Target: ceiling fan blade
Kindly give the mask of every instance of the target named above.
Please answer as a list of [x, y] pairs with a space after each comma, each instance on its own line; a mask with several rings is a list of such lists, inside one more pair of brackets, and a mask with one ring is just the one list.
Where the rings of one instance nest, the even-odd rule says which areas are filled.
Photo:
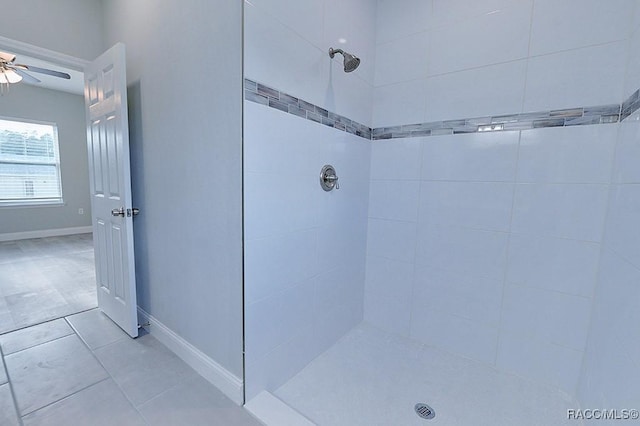
[[22, 77], [24, 82], [35, 83], [41, 83], [41, 80], [38, 79], [32, 76], [25, 72], [20, 68], [15, 67], [7, 65], [7, 68], [12, 70]]
[[69, 74], [57, 71], [47, 69], [28, 65], [25, 65], [15, 64], [16, 67], [25, 67], [29, 71], [45, 74], [57, 77], [66, 79], [70, 79], [71, 77]]

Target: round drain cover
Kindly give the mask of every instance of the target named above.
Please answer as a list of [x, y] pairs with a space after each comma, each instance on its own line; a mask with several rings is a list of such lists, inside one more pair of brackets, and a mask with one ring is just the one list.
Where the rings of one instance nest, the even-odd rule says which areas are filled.
[[419, 403], [414, 406], [416, 412], [418, 416], [424, 419], [433, 419], [435, 416], [435, 411], [428, 405], [424, 403]]

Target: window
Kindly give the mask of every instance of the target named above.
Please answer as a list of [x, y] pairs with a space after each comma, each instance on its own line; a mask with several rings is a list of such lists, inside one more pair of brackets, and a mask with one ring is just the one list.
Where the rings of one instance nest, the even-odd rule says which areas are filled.
[[0, 206], [15, 205], [44, 204], [62, 203], [62, 194], [60, 174], [60, 165], [57, 132], [57, 128], [55, 124], [20, 121], [9, 119], [0, 119]]

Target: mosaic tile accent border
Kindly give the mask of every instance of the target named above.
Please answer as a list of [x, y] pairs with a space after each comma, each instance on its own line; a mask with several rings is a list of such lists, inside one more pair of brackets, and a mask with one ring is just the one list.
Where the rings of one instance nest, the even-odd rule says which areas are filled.
[[282, 111], [306, 119], [356, 135], [366, 139], [370, 140], [372, 136], [372, 129], [364, 125], [305, 101], [267, 86], [248, 79], [244, 79], [244, 98], [250, 101], [268, 106]]
[[379, 128], [373, 129], [373, 140], [401, 138], [420, 136], [444, 135], [483, 132], [521, 130], [549, 127], [557, 127], [594, 124], [617, 123], [620, 118], [620, 104], [577, 108], [558, 110], [515, 114], [432, 122]]
[[470, 133], [537, 129], [538, 128], [616, 123], [624, 120], [640, 108], [640, 89], [635, 92], [621, 104], [606, 105], [536, 112], [461, 119], [393, 126], [372, 129], [364, 125], [275, 89], [248, 79], [244, 79], [244, 99], [264, 105], [371, 140], [379, 140], [425, 136], [446, 135]]

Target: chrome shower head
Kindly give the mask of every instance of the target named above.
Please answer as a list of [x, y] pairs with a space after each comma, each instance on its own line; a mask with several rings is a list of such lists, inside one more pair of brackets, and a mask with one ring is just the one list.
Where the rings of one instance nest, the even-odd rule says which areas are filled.
[[329, 55], [332, 59], [336, 53], [342, 54], [344, 58], [344, 71], [348, 73], [354, 71], [358, 67], [360, 63], [360, 59], [354, 55], [346, 52], [341, 49], [337, 49], [329, 48]]

